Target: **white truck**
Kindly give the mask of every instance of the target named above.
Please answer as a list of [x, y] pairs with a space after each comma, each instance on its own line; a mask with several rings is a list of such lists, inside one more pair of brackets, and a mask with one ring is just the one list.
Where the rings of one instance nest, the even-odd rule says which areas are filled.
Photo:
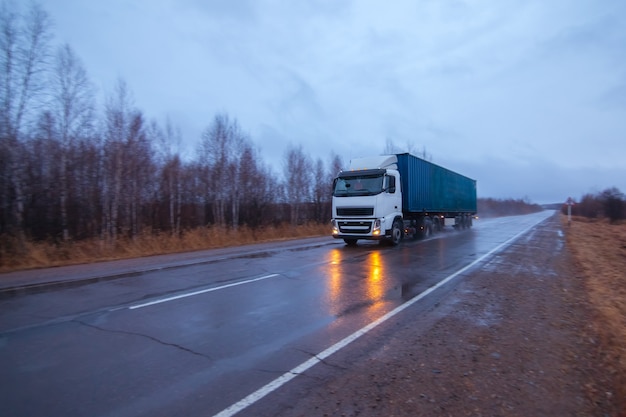
[[396, 245], [406, 236], [414, 237], [427, 236], [449, 224], [461, 228], [471, 227], [473, 217], [476, 213], [476, 181], [408, 153], [353, 159], [348, 170], [341, 171], [335, 179], [333, 185], [332, 210], [332, 234], [334, 238], [342, 239], [349, 245], [355, 245], [359, 239], [378, 240]]

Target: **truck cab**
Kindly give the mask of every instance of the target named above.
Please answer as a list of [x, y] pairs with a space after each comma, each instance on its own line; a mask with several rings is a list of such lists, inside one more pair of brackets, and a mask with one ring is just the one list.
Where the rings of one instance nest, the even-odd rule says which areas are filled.
[[[402, 192], [399, 172], [388, 162], [394, 162], [387, 157], [380, 160], [367, 163], [361, 160], [355, 160], [351, 165], [351, 170], [341, 171], [334, 181], [333, 186], [332, 211], [333, 217], [332, 221], [333, 237], [344, 240], [348, 245], [354, 245], [359, 239], [378, 240], [387, 240], [394, 244], [398, 244], [403, 235], [402, 206]], [[366, 166], [377, 166], [374, 169]]]

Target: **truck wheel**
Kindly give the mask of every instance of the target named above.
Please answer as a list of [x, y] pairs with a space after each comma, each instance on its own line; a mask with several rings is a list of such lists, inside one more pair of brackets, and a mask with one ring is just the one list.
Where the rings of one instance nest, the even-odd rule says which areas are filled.
[[347, 238], [343, 241], [349, 246], [356, 246], [357, 242], [357, 239], [349, 239]]
[[402, 238], [403, 232], [402, 224], [398, 221], [394, 221], [391, 232], [391, 237], [390, 241], [393, 246], [395, 246], [399, 244]]

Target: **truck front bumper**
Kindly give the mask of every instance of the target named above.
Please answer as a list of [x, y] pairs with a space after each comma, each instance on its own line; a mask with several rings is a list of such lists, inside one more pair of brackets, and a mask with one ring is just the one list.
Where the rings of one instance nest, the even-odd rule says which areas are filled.
[[384, 233], [381, 228], [381, 219], [334, 219], [331, 221], [332, 227], [332, 234], [334, 238], [349, 239], [365, 239], [378, 240], [384, 237]]

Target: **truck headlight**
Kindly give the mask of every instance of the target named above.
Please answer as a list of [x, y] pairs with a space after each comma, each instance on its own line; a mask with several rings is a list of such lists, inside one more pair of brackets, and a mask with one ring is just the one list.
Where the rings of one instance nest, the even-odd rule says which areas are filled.
[[337, 224], [336, 220], [332, 219], [334, 220], [331, 220], [332, 234], [335, 235], [339, 233], [338, 225]]
[[381, 231], [381, 220], [379, 219], [375, 219], [373, 225], [372, 234], [375, 235], [380, 235]]

